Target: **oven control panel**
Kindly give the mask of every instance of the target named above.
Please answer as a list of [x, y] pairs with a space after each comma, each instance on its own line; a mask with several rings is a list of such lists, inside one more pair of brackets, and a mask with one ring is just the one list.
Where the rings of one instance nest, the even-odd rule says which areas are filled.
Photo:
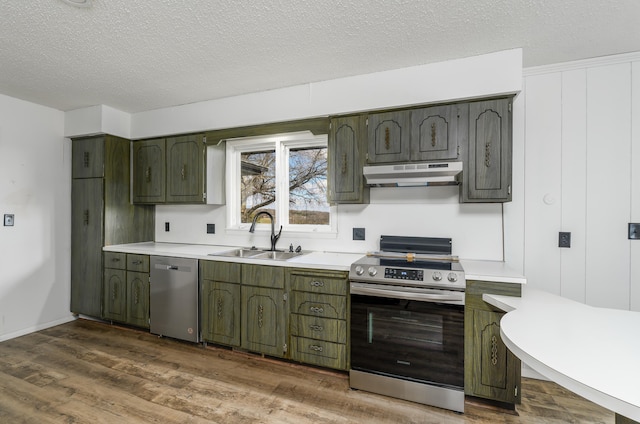
[[393, 268], [384, 268], [384, 277], [391, 279], [411, 280], [418, 281], [423, 281], [424, 275], [424, 271], [422, 270], [411, 269]]

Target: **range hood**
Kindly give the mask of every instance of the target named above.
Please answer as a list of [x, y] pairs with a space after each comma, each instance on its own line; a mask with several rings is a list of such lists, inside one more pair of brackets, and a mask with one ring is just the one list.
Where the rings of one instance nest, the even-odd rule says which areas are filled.
[[462, 161], [454, 161], [450, 162], [426, 162], [398, 164], [366, 166], [362, 168], [367, 184], [371, 186], [388, 187], [405, 187], [418, 186], [441, 185], [451, 185], [458, 184], [455, 177], [463, 170]]

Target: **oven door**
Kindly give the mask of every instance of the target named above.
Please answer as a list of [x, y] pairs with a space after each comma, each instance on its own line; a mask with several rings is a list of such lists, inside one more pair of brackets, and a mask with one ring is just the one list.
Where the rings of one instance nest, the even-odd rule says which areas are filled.
[[464, 292], [454, 292], [416, 288], [408, 288], [351, 282], [351, 367], [355, 370], [389, 376], [446, 387], [462, 389], [464, 385]]

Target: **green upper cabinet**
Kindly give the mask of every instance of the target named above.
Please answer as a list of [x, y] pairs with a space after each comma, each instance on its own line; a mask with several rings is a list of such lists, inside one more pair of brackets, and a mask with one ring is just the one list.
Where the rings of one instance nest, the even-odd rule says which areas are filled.
[[204, 136], [200, 134], [169, 138], [166, 139], [166, 155], [167, 163], [166, 167], [167, 179], [166, 203], [205, 203], [205, 174], [206, 146], [204, 142]]
[[[133, 142], [133, 202], [154, 204], [171, 203], [200, 204], [206, 203], [207, 148], [203, 134], [194, 134], [185, 136], [139, 141]], [[223, 170], [218, 170], [221, 178]]]
[[396, 111], [372, 114], [368, 115], [368, 163], [375, 163], [405, 162], [410, 160], [410, 154], [411, 142], [410, 137], [411, 133], [410, 128], [410, 112], [406, 111]]
[[139, 141], [133, 143], [133, 203], [165, 203], [165, 139], [155, 139]]
[[362, 170], [366, 152], [366, 125], [364, 115], [334, 118], [331, 121], [328, 142], [329, 159], [328, 164], [328, 176], [329, 184], [328, 199], [330, 203], [369, 203], [369, 188], [364, 182]]
[[105, 144], [103, 136], [74, 140], [72, 147], [72, 178], [100, 178], [104, 177], [104, 148]]
[[458, 109], [457, 105], [444, 105], [415, 110], [411, 111], [411, 161], [454, 160], [458, 157]]
[[462, 202], [506, 202], [511, 201], [512, 167], [512, 125], [511, 98], [500, 99], [468, 103], [468, 119], [463, 121], [469, 126], [465, 130], [468, 134], [468, 141], [464, 155], [464, 165], [463, 180], [460, 195]]

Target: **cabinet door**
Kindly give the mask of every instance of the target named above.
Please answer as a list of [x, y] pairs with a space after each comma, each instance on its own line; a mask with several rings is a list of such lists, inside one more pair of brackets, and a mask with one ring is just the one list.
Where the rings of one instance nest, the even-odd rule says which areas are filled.
[[352, 117], [335, 118], [331, 120], [331, 127], [328, 142], [329, 159], [328, 164], [328, 179], [329, 185], [328, 200], [332, 203], [369, 203], [369, 187], [365, 185], [362, 169], [364, 162], [363, 158], [366, 147], [366, 133], [364, 116], [350, 116]]
[[203, 135], [189, 135], [166, 139], [167, 165], [167, 184], [166, 201], [174, 203], [204, 203], [205, 199], [204, 195], [205, 191], [204, 183], [205, 179], [205, 164], [206, 144], [205, 146]]
[[396, 112], [391, 112], [372, 114], [368, 116], [368, 163], [374, 163], [403, 162], [410, 160], [410, 111], [398, 111]]
[[252, 351], [280, 357], [284, 356], [286, 349], [285, 345], [286, 335], [286, 314], [283, 290], [257, 287], [242, 286], [241, 290], [242, 302], [242, 348]]
[[471, 325], [473, 329], [473, 363], [467, 365], [471, 367], [471, 378], [469, 382], [465, 381], [465, 393], [472, 395], [508, 403], [514, 403], [519, 402], [518, 384], [520, 377], [520, 362], [507, 348], [502, 341], [500, 334], [500, 318], [505, 314], [486, 310], [473, 309], [465, 315], [465, 319], [472, 319]]
[[133, 203], [147, 203], [152, 204], [165, 202], [165, 139], [163, 139], [137, 141], [133, 143]]
[[133, 272], [129, 271], [127, 274], [127, 317], [126, 322], [139, 327], [149, 328], [149, 274], [142, 272]]
[[72, 178], [100, 178], [104, 176], [104, 136], [81, 139], [76, 139], [72, 141]]
[[457, 131], [458, 127], [457, 116], [457, 106], [453, 105], [447, 105], [415, 110], [411, 112], [411, 160], [417, 161], [440, 160], [449, 160], [456, 159], [458, 155], [458, 144]]
[[126, 322], [126, 296], [127, 290], [126, 271], [115, 269], [105, 268], [104, 273], [104, 309], [103, 318], [109, 320], [122, 322]]
[[240, 285], [236, 284], [204, 280], [202, 287], [202, 332], [204, 340], [227, 345], [236, 346], [240, 346], [240, 311], [241, 307], [240, 290]]
[[103, 214], [103, 178], [88, 178], [86, 179], [73, 179], [72, 183], [71, 238], [71, 312], [100, 318], [102, 309], [102, 278]]
[[474, 102], [469, 104], [468, 132], [468, 156], [463, 174], [462, 202], [502, 202], [511, 201], [512, 165], [512, 121], [510, 109], [511, 99], [499, 99], [490, 101]]

